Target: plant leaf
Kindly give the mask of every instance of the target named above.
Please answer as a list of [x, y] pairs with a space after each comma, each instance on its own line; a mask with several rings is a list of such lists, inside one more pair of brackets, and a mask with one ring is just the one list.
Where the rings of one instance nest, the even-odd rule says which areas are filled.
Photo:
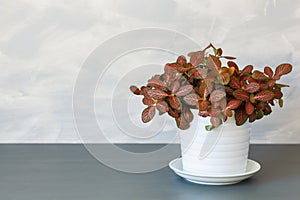
[[280, 64], [276, 69], [274, 77], [275, 76], [279, 76], [279, 77], [286, 74], [290, 73], [292, 70], [292, 65], [287, 63], [283, 63], [285, 64]]
[[233, 76], [231, 76], [230, 80], [229, 85], [231, 88], [238, 89], [241, 87], [240, 84], [240, 83], [237, 77]]
[[177, 118], [175, 118], [176, 122], [178, 128], [182, 130], [185, 130], [189, 128], [189, 124], [185, 119], [185, 118], [181, 116]]
[[239, 126], [243, 125], [247, 120], [248, 118], [248, 116], [244, 108], [240, 108], [235, 111], [235, 115], [236, 125]]
[[255, 109], [252, 103], [250, 102], [246, 102], [245, 107], [246, 112], [249, 116], [250, 115], [255, 111], [253, 110]]
[[149, 105], [152, 105], [154, 103], [153, 100], [154, 99], [150, 99], [145, 97], [142, 99], [143, 104], [151, 106]]
[[284, 99], [280, 98], [278, 104], [279, 102], [279, 105], [282, 109], [283, 105], [283, 100]]
[[168, 96], [168, 94], [163, 91], [159, 89], [150, 89], [152, 90], [148, 90], [147, 93], [148, 95], [154, 99], [162, 99]]
[[193, 86], [191, 85], [186, 85], [178, 89], [178, 91], [174, 94], [177, 96], [184, 96], [188, 94], [193, 91]]
[[146, 123], [152, 120], [155, 114], [155, 108], [154, 106], [150, 106], [146, 108], [145, 108], [142, 113], [142, 120], [145, 124]]
[[186, 95], [183, 99], [188, 105], [195, 106], [197, 105], [199, 100], [200, 100], [200, 98], [197, 94], [193, 93]]
[[193, 119], [193, 114], [190, 109], [185, 109], [183, 113], [183, 116], [187, 122], [191, 122]]
[[156, 107], [160, 114], [162, 114], [168, 111], [169, 109], [169, 108], [168, 104], [164, 101], [160, 101], [156, 103]]
[[185, 56], [182, 55], [178, 57], [176, 62], [181, 65], [182, 65], [186, 63], [187, 63], [187, 61], [185, 57]]
[[239, 73], [239, 69], [236, 63], [232, 61], [228, 61], [227, 64], [229, 67], [234, 67], [237, 73], [238, 71]]
[[166, 90], [167, 88], [166, 84], [161, 81], [162, 80], [151, 78], [152, 79], [148, 80], [148, 82], [147, 86], [151, 87], [155, 87], [157, 89]]
[[172, 96], [168, 98], [168, 101], [171, 106], [171, 107], [177, 111], [181, 111], [182, 109], [182, 105], [180, 99], [175, 96]]
[[245, 86], [245, 91], [249, 92], [247, 93], [252, 93], [257, 92], [260, 88], [260, 87], [259, 83], [255, 82], [253, 82], [249, 83], [249, 84]]
[[187, 55], [190, 57], [190, 62], [193, 66], [197, 66], [199, 64], [203, 62], [204, 58], [204, 51], [199, 51], [195, 52], [192, 52]]
[[255, 70], [252, 74], [252, 78], [258, 80], [263, 80], [267, 79], [267, 78], [264, 73], [261, 72], [257, 70]]
[[137, 87], [132, 85], [131, 87], [130, 85], [130, 88], [131, 92], [132, 92], [137, 95], [140, 95], [141, 93], [140, 89]]
[[198, 103], [199, 111], [202, 111], [207, 110], [208, 106], [208, 102], [205, 100], [199, 100]]
[[242, 71], [242, 75], [243, 74], [251, 73], [253, 69], [253, 66], [251, 65], [247, 65], [247, 67], [246, 65]]
[[210, 101], [212, 102], [216, 102], [219, 101], [223, 98], [226, 97], [226, 92], [221, 90], [215, 90], [211, 93], [210, 97]]
[[221, 122], [221, 120], [217, 117], [211, 117], [210, 120], [211, 124], [215, 127], [216, 127], [220, 126]]
[[245, 101], [249, 100], [249, 93], [241, 89], [238, 89], [234, 91], [233, 94], [234, 97], [239, 100]]
[[180, 82], [178, 80], [174, 80], [176, 81], [173, 81], [170, 87], [171, 92], [174, 94], [176, 91], [177, 93], [177, 89], [178, 90], [180, 86]]
[[227, 108], [233, 109], [237, 109], [242, 103], [242, 101], [241, 100], [233, 99], [229, 101], [227, 105]]
[[269, 90], [264, 90], [260, 92], [255, 95], [254, 98], [255, 100], [264, 101], [268, 101], [273, 99], [274, 97], [274, 93]]
[[270, 67], [266, 66], [264, 69], [264, 73], [270, 77], [271, 79], [273, 75], [274, 74], [272, 69]]
[[221, 56], [221, 57], [229, 60], [233, 60], [237, 58], [230, 56]]

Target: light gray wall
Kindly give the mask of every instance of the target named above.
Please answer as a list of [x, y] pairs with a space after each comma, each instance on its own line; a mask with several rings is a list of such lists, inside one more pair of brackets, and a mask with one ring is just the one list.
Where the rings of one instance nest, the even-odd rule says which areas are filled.
[[[252, 128], [252, 143], [300, 143], [300, 121], [298, 117], [300, 110], [299, 98], [300, 94], [298, 85], [300, 72], [299, 68], [300, 54], [300, 2], [296, 0], [292, 1], [274, 0], [249, 1], [231, 0], [226, 1], [168, 0], [135, 1], [123, 0], [116, 1], [82, 0], [0, 0], [0, 143], [12, 143], [33, 142], [44, 143], [67, 142], [74, 143], [81, 142], [75, 131], [72, 110], [72, 97], [73, 87], [78, 73], [83, 62], [96, 47], [114, 35], [135, 29], [147, 27], [155, 27], [177, 31], [190, 37], [203, 47], [210, 42], [222, 47], [227, 54], [237, 56], [239, 64], [244, 65], [251, 63], [259, 68], [269, 65], [273, 67], [282, 62], [291, 62], [295, 66], [291, 76], [283, 78], [283, 82], [292, 86], [285, 90], [284, 109], [275, 109], [271, 116], [254, 124]], [[102, 126], [108, 130], [108, 136], [111, 140], [121, 142], [141, 142], [124, 134], [115, 126], [110, 118], [106, 118], [110, 111], [96, 110], [99, 122], [104, 120]], [[154, 58], [162, 64], [174, 60], [174, 56], [169, 55], [160, 60], [160, 54], [149, 50], [123, 58], [125, 64], [137, 64], [129, 61], [136, 59], [143, 64], [143, 57]], [[113, 90], [117, 83], [117, 75], [109, 81], [103, 93]], [[164, 142], [170, 139], [168, 134], [161, 134], [149, 141], [156, 142]], [[135, 108], [142, 108], [138, 101], [134, 100]], [[170, 132], [175, 130], [174, 125], [166, 129]], [[133, 121], [139, 119], [137, 115], [132, 115]], [[126, 65], [119, 69], [126, 71]], [[101, 104], [101, 97], [96, 103]]]

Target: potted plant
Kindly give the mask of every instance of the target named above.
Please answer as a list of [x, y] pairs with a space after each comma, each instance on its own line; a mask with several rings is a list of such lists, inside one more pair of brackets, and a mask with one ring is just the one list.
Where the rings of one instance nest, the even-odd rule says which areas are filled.
[[[263, 71], [255, 70], [251, 64], [241, 68], [233, 61], [236, 58], [229, 56], [224, 56], [221, 48], [216, 48], [211, 44], [202, 50], [189, 53], [189, 63], [184, 56], [179, 56], [175, 63], [169, 63], [165, 65], [163, 74], [155, 75], [147, 81], [147, 85], [141, 87], [131, 86], [130, 89], [134, 94], [143, 96], [142, 102], [147, 106], [142, 112], [142, 121], [145, 123], [149, 122], [154, 116], [157, 111], [159, 115], [166, 113], [174, 118], [179, 129], [184, 130], [190, 129], [193, 125], [192, 121], [195, 120], [195, 115], [199, 115], [196, 131], [192, 138], [188, 136], [190, 134], [181, 134], [182, 152], [182, 163], [184, 171], [203, 174], [223, 174], [225, 175], [244, 172], [246, 169], [249, 145], [249, 123], [252, 123], [268, 115], [272, 112], [272, 108], [277, 102], [281, 108], [283, 105], [283, 98], [282, 88], [288, 87], [288, 85], [277, 83], [283, 75], [290, 73], [293, 65], [285, 63], [279, 65], [274, 71], [268, 66], [264, 67]], [[225, 64], [220, 60], [228, 60]]]

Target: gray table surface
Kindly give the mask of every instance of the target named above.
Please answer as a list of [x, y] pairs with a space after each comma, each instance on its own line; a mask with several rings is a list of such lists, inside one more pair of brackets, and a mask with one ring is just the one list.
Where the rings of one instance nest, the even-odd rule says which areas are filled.
[[[207, 186], [190, 183], [181, 178], [176, 175], [167, 167], [154, 172], [143, 174], [129, 174], [116, 171], [105, 166], [92, 157], [86, 150], [83, 145], [64, 145], [60, 144], [30, 145], [16, 145], [0, 144], [0, 199], [7, 200], [37, 200], [61, 200], [68, 199], [76, 200], [105, 199], [103, 200], [116, 199], [170, 199], [174, 200], [179, 199], [187, 200], [192, 199], [203, 199], [207, 200], [216, 199], [221, 200], [228, 199], [232, 200], [237, 199], [277, 199], [300, 200], [300, 145], [251, 145], [250, 150], [250, 158], [256, 160], [262, 164], [262, 170], [251, 178], [236, 185], [226, 186]], [[159, 145], [124, 145], [124, 147], [129, 148], [141, 149], [157, 147]], [[174, 148], [179, 149], [179, 145], [174, 145]]]

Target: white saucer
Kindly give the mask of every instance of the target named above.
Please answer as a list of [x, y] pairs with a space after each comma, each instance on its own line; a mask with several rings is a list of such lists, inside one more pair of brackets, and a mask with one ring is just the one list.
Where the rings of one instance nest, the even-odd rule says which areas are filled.
[[237, 183], [248, 178], [252, 176], [260, 170], [261, 168], [260, 164], [258, 162], [248, 159], [246, 172], [244, 173], [225, 175], [202, 175], [196, 174], [189, 172], [183, 171], [182, 166], [182, 159], [180, 158], [176, 158], [178, 159], [175, 159], [169, 163], [169, 167], [178, 175], [182, 177], [191, 182], [199, 184], [210, 185], [229, 185]]

